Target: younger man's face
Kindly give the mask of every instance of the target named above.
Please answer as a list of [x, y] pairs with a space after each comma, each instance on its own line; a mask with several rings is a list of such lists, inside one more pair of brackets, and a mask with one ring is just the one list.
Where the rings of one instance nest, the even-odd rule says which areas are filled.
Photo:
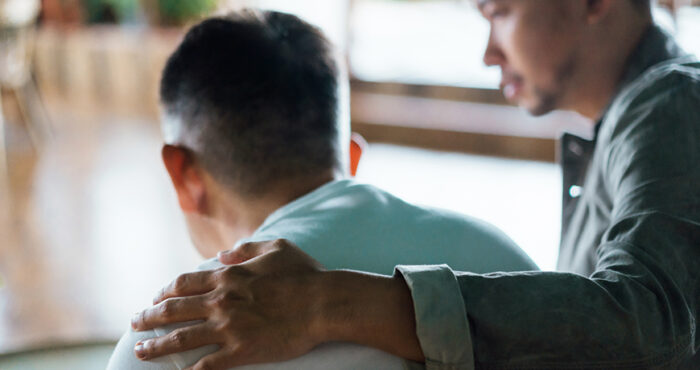
[[581, 32], [583, 12], [583, 1], [573, 0], [478, 0], [478, 5], [482, 14], [489, 22], [491, 28], [489, 41], [484, 56], [484, 64], [500, 67], [502, 72], [501, 87], [506, 98], [535, 115], [541, 115], [561, 107], [572, 87], [570, 83], [577, 64], [577, 45]]

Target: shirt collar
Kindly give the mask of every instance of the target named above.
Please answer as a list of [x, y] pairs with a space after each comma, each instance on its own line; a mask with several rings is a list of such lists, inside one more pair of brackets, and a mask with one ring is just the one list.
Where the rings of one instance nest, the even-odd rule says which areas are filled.
[[273, 224], [299, 209], [307, 206], [336, 193], [337, 192], [352, 185], [354, 181], [351, 179], [343, 179], [339, 180], [333, 180], [302, 196], [279, 208], [270, 214], [255, 232], [253, 235], [259, 233]]

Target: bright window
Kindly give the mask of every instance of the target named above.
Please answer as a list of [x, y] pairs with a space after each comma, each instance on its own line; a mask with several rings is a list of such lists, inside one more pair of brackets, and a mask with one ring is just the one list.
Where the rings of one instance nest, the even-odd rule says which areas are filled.
[[497, 88], [500, 78], [498, 69], [485, 67], [481, 59], [487, 43], [489, 30], [488, 23], [470, 3], [444, 0], [436, 1], [397, 1], [357, 0], [351, 17], [350, 58], [352, 71], [357, 78], [372, 81], [387, 81], [434, 85], [447, 85], [478, 88]]
[[685, 50], [694, 54], [700, 57], [700, 29], [700, 6], [688, 6], [678, 9], [676, 21], [677, 29], [677, 37], [680, 44]]
[[[482, 60], [488, 37], [488, 24], [470, 1], [440, 0], [423, 1], [377, 0], [234, 0], [230, 3], [240, 6], [241, 4], [295, 13], [310, 22], [320, 26], [339, 47], [347, 51], [352, 73], [357, 79], [376, 82], [398, 82], [402, 83], [496, 89], [500, 78], [499, 69], [484, 66]], [[678, 41], [688, 51], [700, 56], [700, 6], [686, 6], [678, 8], [675, 21], [665, 9], [656, 8], [655, 17], [658, 22], [677, 35]]]

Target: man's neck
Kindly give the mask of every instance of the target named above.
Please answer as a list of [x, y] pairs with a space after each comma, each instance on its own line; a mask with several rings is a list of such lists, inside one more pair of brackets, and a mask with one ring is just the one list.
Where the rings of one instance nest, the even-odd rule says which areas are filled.
[[325, 184], [340, 178], [332, 172], [315, 177], [291, 181], [280, 181], [271, 190], [260, 196], [243, 196], [232, 191], [225, 194], [217, 208], [216, 217], [220, 222], [220, 231], [225, 243], [224, 249], [228, 249], [241, 239], [249, 237], [254, 234], [257, 230], [272, 213], [299, 198], [314, 191]]
[[[641, 41], [646, 31], [652, 24], [651, 18], [642, 18], [629, 17], [618, 23], [610, 24], [598, 30], [589, 43], [597, 49], [594, 53], [589, 50], [581, 51], [589, 56], [581, 62], [579, 77], [573, 81], [572, 90], [578, 92], [569, 103], [573, 110], [595, 122], [600, 119], [617, 92], [623, 75], [629, 63], [629, 59]], [[609, 35], [618, 35], [613, 38]]]

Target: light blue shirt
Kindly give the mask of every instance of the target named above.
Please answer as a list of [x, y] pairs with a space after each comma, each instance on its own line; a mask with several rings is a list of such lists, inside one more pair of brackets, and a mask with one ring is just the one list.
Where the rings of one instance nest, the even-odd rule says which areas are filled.
[[[503, 233], [493, 226], [479, 220], [447, 211], [416, 206], [372, 186], [357, 183], [352, 180], [342, 180], [329, 183], [273, 212], [252, 236], [239, 242], [260, 241], [284, 238], [293, 242], [329, 269], [352, 269], [390, 275], [397, 264], [449, 264], [453, 269], [481, 273], [497, 271], [519, 271], [538, 270], [532, 260]], [[402, 369], [416, 365], [374, 349], [349, 344], [331, 343], [318, 348], [301, 358], [281, 363], [243, 367], [247, 369], [374, 369]], [[110, 362], [109, 369], [181, 369], [193, 364], [201, 357], [216, 350], [217, 346], [210, 346], [148, 362], [139, 362], [132, 353], [136, 341], [166, 334], [177, 326], [139, 333], [127, 332], [120, 342]], [[221, 267], [216, 259], [204, 263], [200, 268], [209, 269]]]

